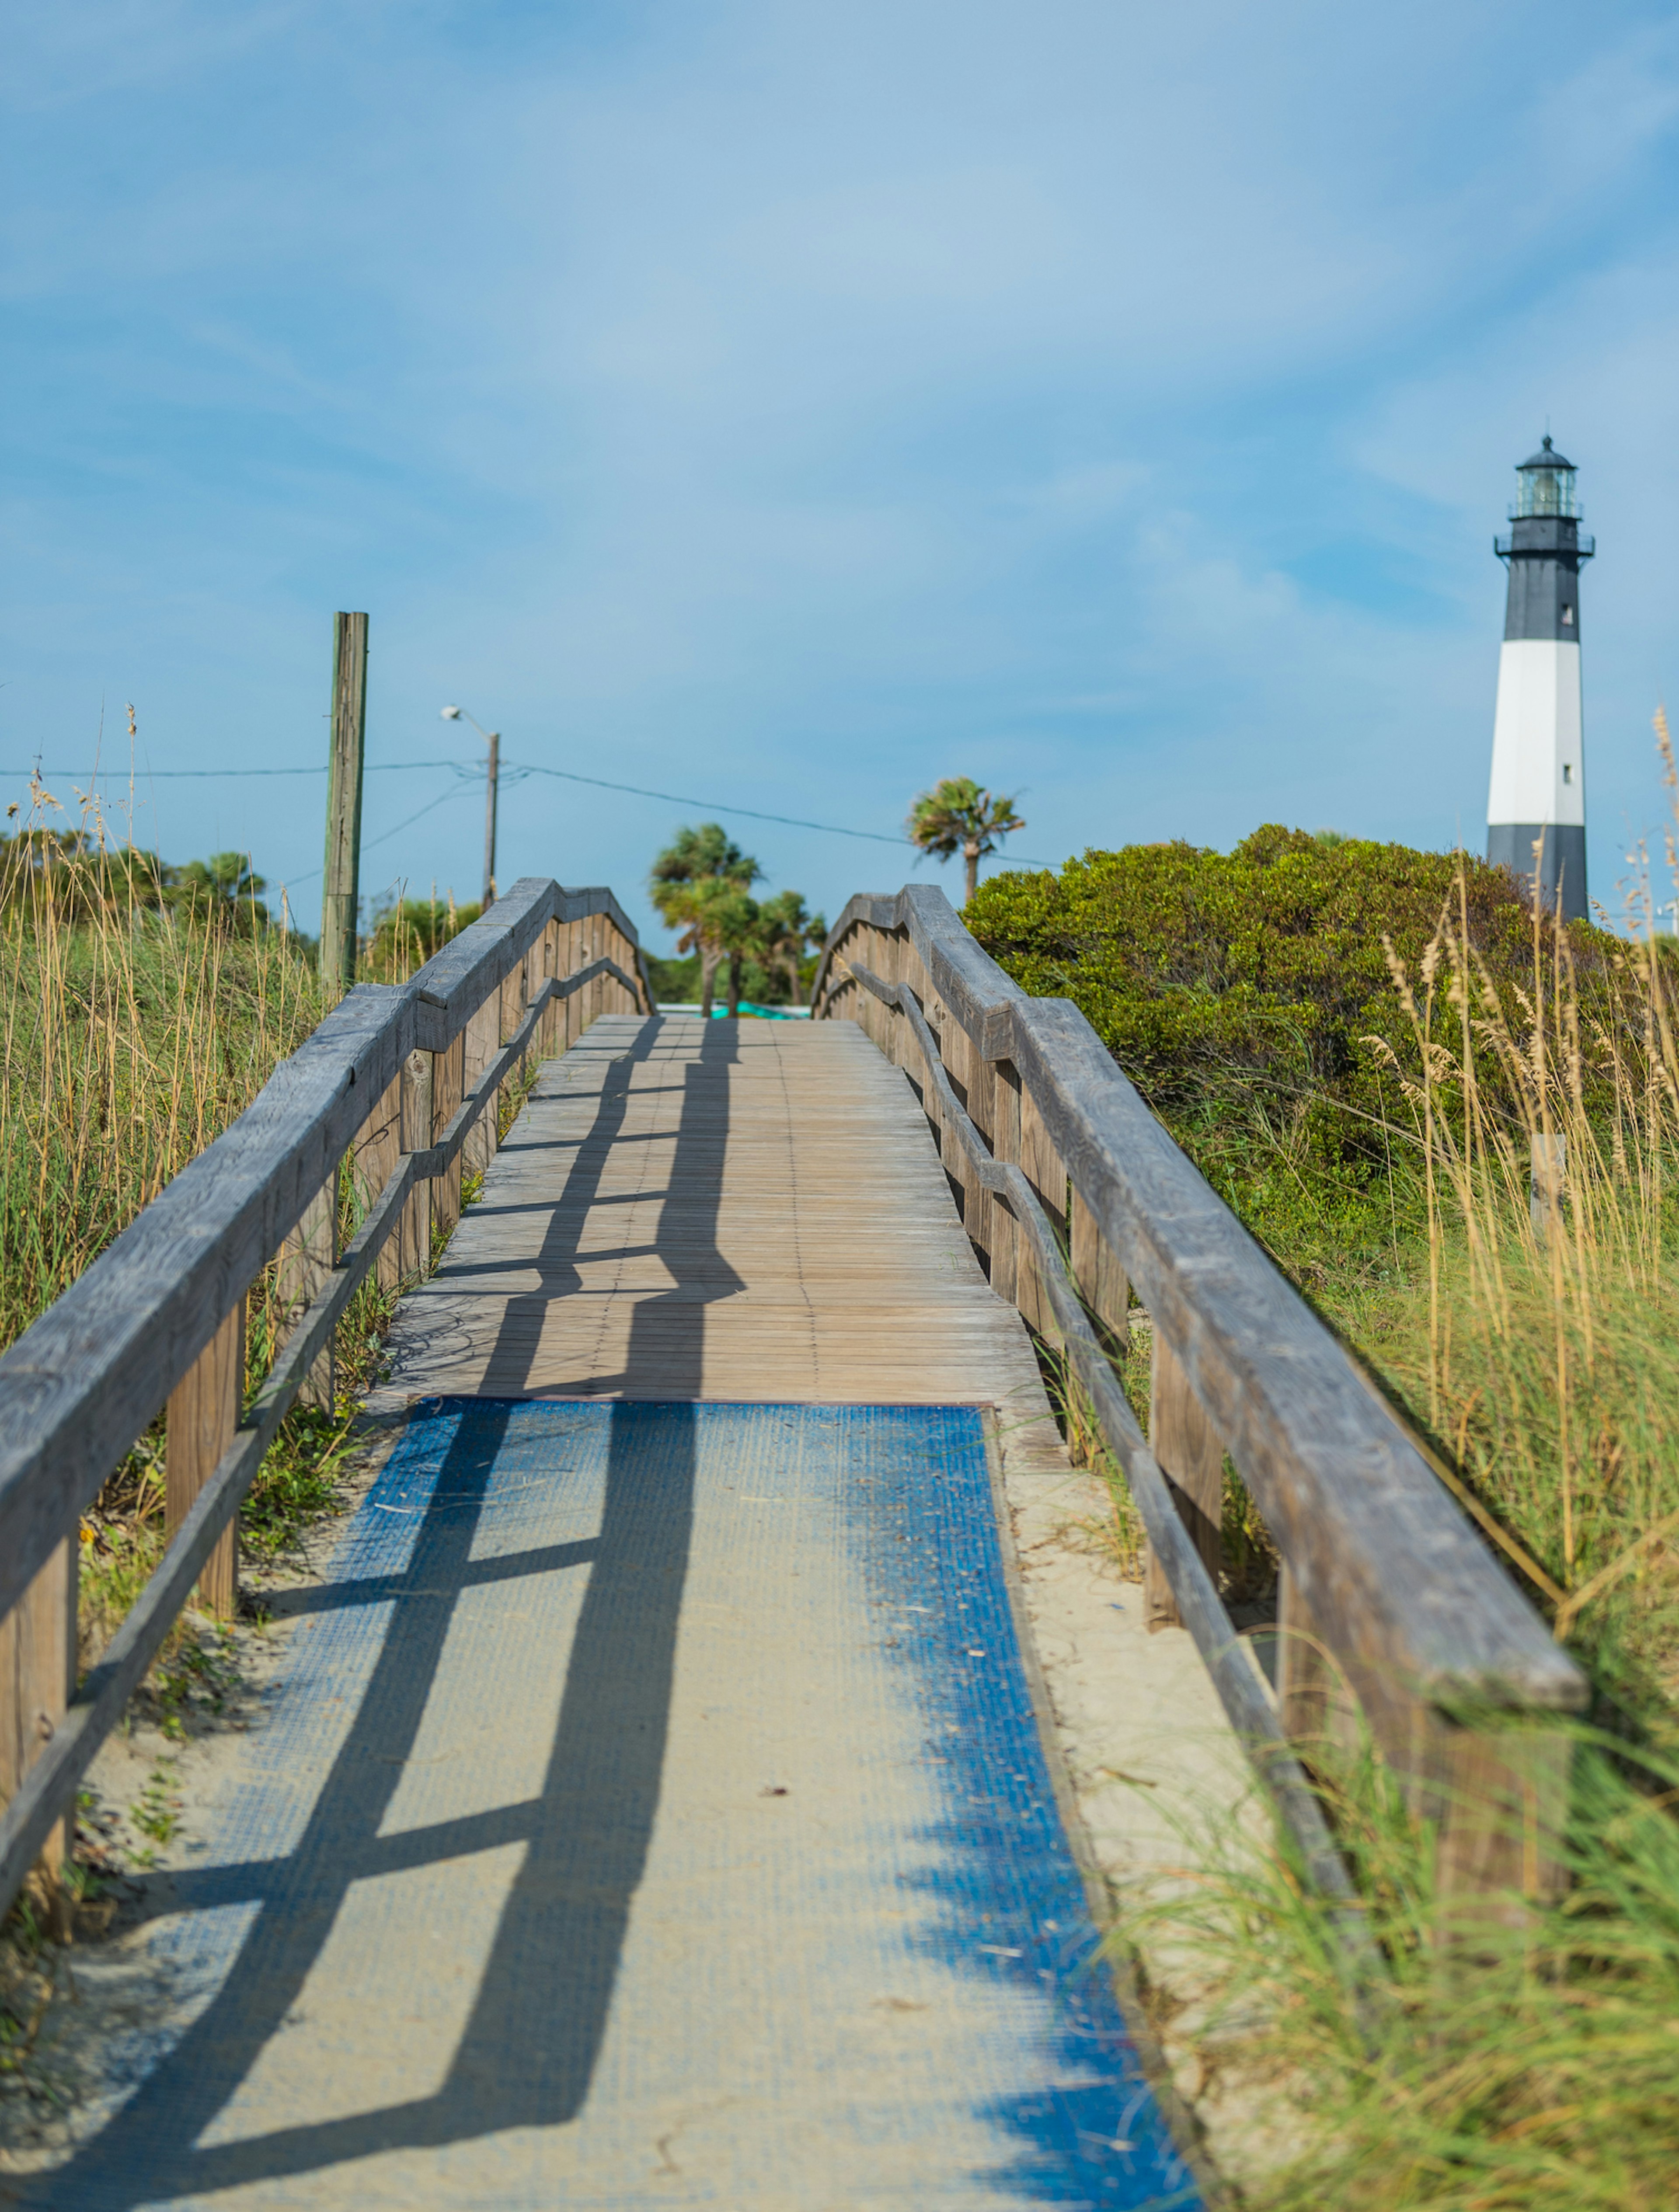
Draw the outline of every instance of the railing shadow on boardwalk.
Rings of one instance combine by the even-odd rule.
[[[298,1592],[294,1612],[392,1604],[389,1623],[355,1717],[295,1850],[285,1856],[156,1877],[143,1886],[141,1915],[260,1905],[216,1996],[106,2125],[68,2162],[21,2186],[15,2201],[102,2211],[321,2170],[378,2152],[441,2146],[520,2127],[563,2125],[582,2110],[605,2031],[631,1903],[642,1875],[659,1802],[678,1620],[689,1558],[695,1466],[694,1413],[705,1308],[690,1297],[679,1302],[693,1343],[679,1346],[665,1316],[658,1347],[672,1402],[613,1405],[600,1528],[594,1539],[475,1559],[494,1463],[516,1408],[504,1398],[432,1402],[459,1419],[404,1570]],[[289,2019],[354,1883],[517,1844],[526,1844],[447,2076],[434,2094],[219,2145],[196,2148]],[[476,1586],[589,1567],[542,1792],[538,1798],[425,1827],[380,1833],[417,1741],[460,1599]],[[694,1106],[678,1134],[672,1176],[710,1206],[714,1243],[732,1039],[712,1031],[689,1083]],[[657,1036],[652,1025],[607,1077],[599,1121],[574,1159],[568,1190],[599,1182],[632,1075]],[[673,1274],[704,1250],[694,1231],[704,1208],[686,1206]]]
[[[706,1021],[697,1058],[683,1065],[683,1097],[666,1193],[652,1249],[673,1277],[674,1289],[636,1298],[623,1370],[576,1376],[574,1388],[544,1389],[542,1395],[631,1396],[675,1401],[698,1399],[703,1384],[704,1305],[736,1295],[746,1286],[718,1251],[715,1234],[727,1141],[728,1070],[739,1059],[735,1022]],[[546,1309],[556,1299],[583,1290],[574,1245],[579,1229],[599,1195],[600,1182],[627,1116],[632,1068],[654,1059],[672,1024],[661,1019],[646,1024],[631,1050],[613,1063],[589,1132],[579,1146],[536,1264],[544,1285],[540,1291],[509,1298],[481,1387],[485,1396],[524,1395],[528,1388]],[[631,1254],[590,1250],[591,1265]]]

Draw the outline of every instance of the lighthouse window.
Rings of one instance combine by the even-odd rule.
[[[1547,451],[1518,468],[1518,498],[1515,514],[1518,519],[1534,517],[1578,517],[1573,466]]]
[[[1571,784],[1573,778],[1573,769],[1572,764],[1565,763],[1563,769],[1563,779],[1565,785]]]
[[[1572,605],[1564,605],[1561,612],[1561,622],[1566,626],[1573,626],[1574,620],[1574,610]]]

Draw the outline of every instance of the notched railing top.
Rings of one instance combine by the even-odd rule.
[[[1061,1232],[1087,1296],[1103,1267],[1123,1270],[1214,1433],[1214,1481],[1225,1448],[1255,1498],[1286,1564],[1285,1637],[1327,1647],[1391,1756],[1451,1787],[1466,1781],[1463,1746],[1452,1747],[1453,1715],[1489,1708],[1555,1716],[1582,1706],[1588,1686],[1456,1506],[1408,1435],[1374,1395],[1345,1352],[1154,1118],[1072,1001],[1029,997],[983,952],[935,888],[910,886],[894,896],[854,897],[829,937],[817,983],[817,1014],[892,1023],[886,1006],[907,989],[920,1009],[964,1110],[997,1161],[1019,1163]],[[1016,1226],[1003,1182],[946,1153],[952,1181],[970,1185],[968,1231],[993,1263],[994,1285],[1013,1296]],[[878,1043],[908,1065],[896,1032],[871,1027]]]

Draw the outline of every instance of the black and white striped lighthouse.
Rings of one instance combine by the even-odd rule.
[[[1560,902],[1565,920],[1582,919],[1587,912],[1579,628],[1579,569],[1596,550],[1593,539],[1581,537],[1573,464],[1554,451],[1548,434],[1539,451],[1518,467],[1519,490],[1508,538],[1494,538],[1494,550],[1509,568],[1506,618],[1499,673],[1488,808],[1487,859],[1528,879],[1548,907]]]

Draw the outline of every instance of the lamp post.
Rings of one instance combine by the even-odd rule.
[[[483,905],[486,911],[496,897],[495,878],[498,793],[499,732],[485,731],[467,711],[453,703],[441,708],[441,719],[454,720],[466,719],[485,740],[488,746],[488,781]]]

